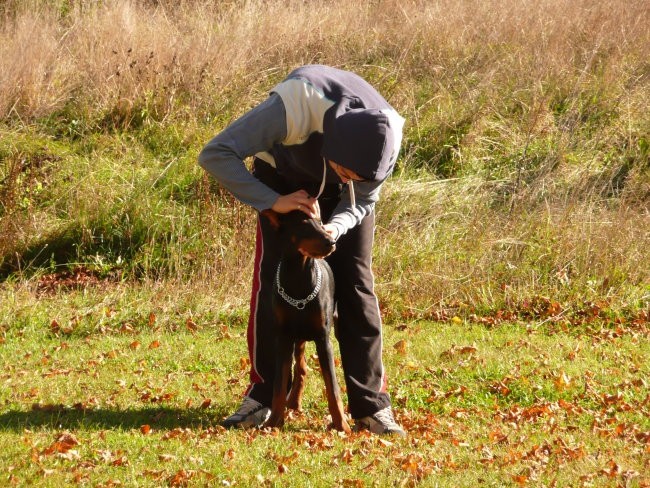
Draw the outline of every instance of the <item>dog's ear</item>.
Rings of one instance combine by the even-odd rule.
[[[279,213],[271,209],[265,209],[260,212],[260,215],[266,218],[269,222],[274,230],[278,231],[280,227],[280,217]]]

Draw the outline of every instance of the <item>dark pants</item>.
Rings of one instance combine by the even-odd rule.
[[[372,250],[374,231],[374,213],[365,217],[363,221],[338,239],[336,251],[326,259],[334,272],[338,315],[336,334],[339,344],[351,416],[356,419],[370,415],[390,405],[382,361],[382,345],[381,322],[377,299],[374,293],[374,278],[371,270]],[[274,355],[273,316],[270,301],[275,271],[280,257],[280,249],[275,232],[264,217],[258,217],[253,286],[250,305],[250,315],[248,329],[248,347],[251,364],[250,379],[252,383],[245,394],[267,406],[271,403],[275,361]],[[282,178],[273,167],[260,160],[254,160],[254,176],[282,195],[304,189],[315,195],[318,190],[318,184],[307,184]],[[324,223],[328,219],[339,200],[340,185],[328,185],[319,200]]]

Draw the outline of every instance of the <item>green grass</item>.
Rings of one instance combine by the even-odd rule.
[[[396,415],[410,433],[406,440],[386,439],[360,434],[344,437],[325,430],[327,409],[312,345],[308,349],[310,372],[304,412],[291,416],[282,432],[224,431],[217,422],[235,408],[247,383],[245,331],[242,319],[196,318],[191,324],[172,313],[157,313],[152,320],[119,329],[102,327],[106,309],[90,310],[88,320],[97,326],[56,333],[45,315],[28,326],[6,328],[0,351],[3,369],[0,399],[0,469],[5,480],[16,485],[58,486],[69,484],[159,486],[184,481],[190,486],[221,484],[287,486],[387,486],[400,484],[430,486],[518,486],[573,485],[578,479],[596,486],[646,486],[650,451],[648,336],[647,323],[610,328],[601,322],[565,331],[553,324],[536,322],[484,326],[455,319],[447,322],[414,321],[386,324],[384,331],[385,358]],[[72,434],[78,443],[56,453],[50,448],[62,433]]]

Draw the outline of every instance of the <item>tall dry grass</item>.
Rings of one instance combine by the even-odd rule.
[[[393,308],[426,311],[453,303],[494,309],[542,294],[575,301],[605,297],[620,307],[646,305],[649,299],[650,183],[650,117],[647,108],[650,91],[650,3],[639,0],[524,0],[352,1],[307,2],[295,0],[205,1],[78,1],[8,0],[0,8],[0,153],[5,159],[0,188],[0,254],[20,270],[57,243],[74,249],[74,259],[111,268],[124,255],[135,263],[133,276],[209,285],[215,309],[225,303],[245,306],[254,216],[222,195],[211,196],[193,160],[205,140],[255,103],[292,68],[305,63],[324,63],[354,70],[371,81],[408,120],[400,163],[404,176],[390,179],[378,208],[377,271],[379,294]],[[30,147],[32,138],[39,141],[35,157]],[[71,262],[52,258],[57,267]]]
[[[566,90],[578,90],[601,68],[610,84],[639,82],[630,78],[628,62],[638,66],[637,77],[647,76],[647,55],[650,38],[647,20],[650,8],[645,1],[606,0],[480,1],[401,1],[393,0],[356,2],[251,1],[215,2],[210,1],[152,2],[127,0],[46,2],[32,0],[6,2],[0,30],[0,117],[14,116],[29,119],[46,115],[72,102],[84,102],[90,111],[126,110],[147,95],[153,95],[164,114],[174,109],[174,100],[180,95],[189,110],[203,110],[234,83],[267,89],[266,78],[281,78],[289,67],[317,61],[372,72],[396,105],[417,123],[417,115],[435,100],[419,100],[413,93],[424,78],[434,86],[471,95],[483,85],[532,90],[552,80],[563,80]]]
[[[379,208],[375,260],[379,294],[389,306],[386,311],[406,316],[435,315],[441,311],[464,313],[475,311],[517,310],[526,302],[541,296],[561,303],[568,313],[595,301],[618,310],[634,310],[650,301],[650,270],[648,266],[650,234],[650,209],[648,205],[615,204],[605,199],[554,201],[550,198],[540,205],[528,204],[511,211],[495,208],[493,184],[477,178],[460,180],[422,181],[404,180],[394,181],[385,192],[383,205]]]

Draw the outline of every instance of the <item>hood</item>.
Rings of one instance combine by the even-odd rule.
[[[354,108],[344,112],[325,123],[323,134],[323,142],[322,153],[323,157],[353,171],[363,178],[368,181],[383,181],[392,173],[395,161],[393,157],[395,141],[395,137],[389,123],[388,115],[377,109]]]

